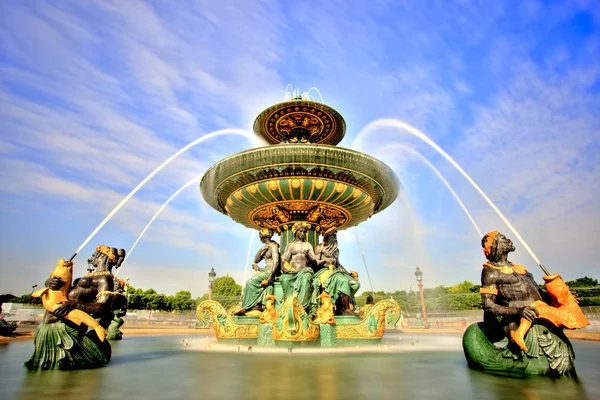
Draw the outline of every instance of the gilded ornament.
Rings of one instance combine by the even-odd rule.
[[[323,324],[335,324],[334,312],[335,306],[331,300],[331,297],[324,291],[319,297],[321,300],[321,306],[317,310],[317,315],[315,319],[314,318],[314,323]]]
[[[321,189],[322,189],[324,185],[324,181],[322,180],[315,180],[314,182],[315,188],[320,190]]]
[[[234,196],[236,199],[241,201],[243,197],[243,195],[241,191],[242,190],[239,190],[234,193]]]
[[[259,323],[272,323],[276,321],[277,317],[277,312],[274,305],[276,298],[274,295],[266,295],[266,304],[265,309],[260,316]]]
[[[341,183],[337,183],[335,187],[336,191],[339,193],[341,193],[346,190],[347,186],[347,185]]]
[[[400,308],[396,301],[392,299],[387,299],[378,302],[366,313],[361,321],[355,324],[336,324],[336,333],[338,340],[350,339],[354,340],[367,339],[380,339],[384,335],[387,314],[391,311],[393,312],[400,309]]]
[[[301,184],[299,179],[292,179],[291,182],[292,188],[296,189],[300,187],[300,183]]]
[[[278,181],[272,180],[267,183],[267,184],[270,190],[276,190],[278,187]]]
[[[318,339],[320,330],[318,324],[315,324],[310,320],[308,315],[296,297],[292,295],[287,298],[281,307],[276,321],[273,325],[272,332],[273,339],[277,341],[310,342]]]
[[[258,339],[258,324],[253,324],[235,323],[227,313],[221,304],[212,300],[205,300],[197,308],[197,313],[199,316],[204,314],[205,311],[210,311],[214,332],[217,339]]]

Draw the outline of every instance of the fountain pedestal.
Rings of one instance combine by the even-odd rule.
[[[254,123],[254,132],[271,145],[241,152],[225,158],[209,168],[200,183],[201,195],[210,206],[248,228],[259,230],[269,241],[275,232],[280,236],[279,251],[266,284],[273,283],[276,269],[281,269],[281,278],[286,294],[278,282],[274,282],[273,295],[264,293],[263,281],[248,280],[248,294],[238,313],[249,315],[260,305],[267,308],[258,321],[241,318],[231,318],[217,302],[207,301],[199,304],[198,313],[204,320],[206,309],[211,313],[217,339],[221,341],[244,340],[269,345],[268,330],[270,325],[273,344],[280,346],[309,345],[331,346],[336,343],[352,343],[359,341],[378,342],[383,335],[387,311],[399,309],[396,301],[386,300],[374,306],[361,317],[336,317],[333,325],[333,305],[339,314],[351,312],[355,294],[360,286],[357,273],[343,268],[339,263],[338,252],[333,246],[313,252],[318,243],[319,236],[356,226],[391,205],[398,195],[400,184],[393,170],[379,160],[358,151],[336,147],[345,135],[345,121],[336,110],[322,103],[298,97],[273,105],[259,114]],[[257,253],[257,262],[277,251],[277,243],[265,242],[264,252]],[[330,300],[330,311],[316,318],[317,310],[324,310],[323,294]]]

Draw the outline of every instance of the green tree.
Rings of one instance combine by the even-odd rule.
[[[468,281],[464,281],[451,287],[448,290],[449,293],[471,293],[475,290],[475,286],[472,282]]]
[[[171,310],[175,311],[176,310],[193,310],[195,306],[195,303],[191,296],[191,292],[187,291],[180,291],[175,294],[175,296],[171,296],[170,300],[171,306]]]
[[[197,306],[204,301],[209,299],[209,295],[210,294],[206,293],[201,296],[196,298],[195,303],[196,307]]]
[[[13,298],[9,301],[10,303],[31,304],[41,304],[41,298],[39,297],[35,298],[29,294],[23,294],[22,296]]]
[[[233,278],[228,276],[216,278],[213,283],[213,300],[220,302],[226,309],[228,309],[235,305],[239,303],[242,291],[242,287],[238,284],[237,284]]]
[[[575,280],[566,282],[574,296],[579,299],[580,306],[596,306],[600,305],[600,286],[598,280],[592,278],[586,277],[575,279]]]

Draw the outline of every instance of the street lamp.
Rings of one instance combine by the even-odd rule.
[[[422,278],[423,274],[419,267],[417,266],[415,273],[420,293],[421,302],[423,318],[423,323],[424,321],[425,326],[428,326],[427,316],[425,304],[424,299],[423,287]]]
[[[216,274],[213,267],[211,270],[208,274],[209,278],[209,300],[212,300],[213,291],[215,276],[216,278]]]
[[[37,287],[39,286],[36,284],[34,285],[32,285],[32,290],[31,295],[33,295],[33,294],[35,290],[36,286]],[[31,302],[32,306],[34,304],[34,300],[33,296],[31,298]]]

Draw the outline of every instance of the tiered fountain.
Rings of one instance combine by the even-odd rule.
[[[306,239],[313,247],[317,245],[319,235],[333,228],[340,230],[356,226],[389,206],[398,196],[399,182],[391,168],[369,155],[336,146],[345,135],[345,122],[340,113],[325,104],[299,96],[267,108],[259,114],[254,123],[254,132],[271,145],[231,155],[210,167],[201,181],[200,188],[203,197],[210,206],[246,227],[258,230],[268,229],[280,235],[280,254],[284,254],[289,243],[294,239],[293,226],[301,221],[307,230]],[[383,337],[386,314],[399,308],[394,301],[388,300],[363,308],[361,315],[337,316],[328,324],[316,323],[294,296],[285,296],[277,279],[274,284],[276,314],[237,317],[227,312],[215,301],[204,301],[198,308],[199,318],[205,318],[205,313],[211,312],[216,337],[221,341],[241,341],[266,345],[289,344],[295,342],[322,344],[334,342],[340,344],[378,342]],[[326,341],[322,335],[325,329],[329,333]]]

